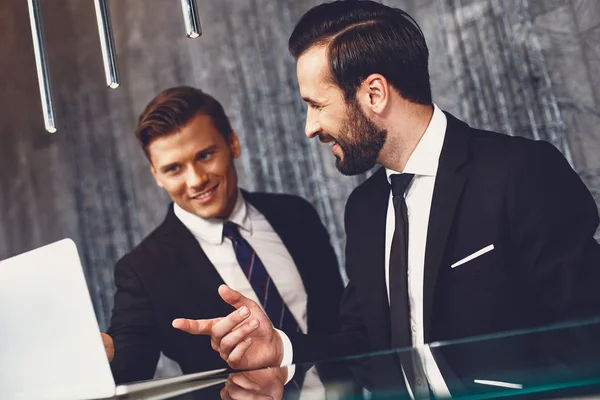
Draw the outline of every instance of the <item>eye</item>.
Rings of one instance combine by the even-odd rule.
[[[199,154],[198,157],[199,160],[204,161],[208,160],[213,157],[214,152],[212,151],[208,151],[210,152],[204,152]]]
[[[176,165],[170,165],[172,166],[168,166],[165,170],[165,172],[169,174],[173,174],[177,173],[180,169],[180,166]]]

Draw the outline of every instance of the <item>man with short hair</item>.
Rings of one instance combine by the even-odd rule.
[[[250,193],[239,189],[234,161],[241,153],[240,143],[222,107],[214,98],[198,89],[184,86],[164,90],[151,101],[139,118],[136,135],[149,161],[151,171],[158,186],[166,190],[173,201],[162,224],[115,265],[116,294],[110,328],[104,337],[115,380],[119,383],[152,378],[161,352],[178,363],[184,374],[227,366],[212,349],[209,337],[191,336],[171,327],[172,319],[183,316],[196,319],[211,318],[229,313],[234,309],[220,300],[217,289],[225,283],[262,305],[275,328],[290,334],[298,332],[324,334],[335,332],[338,328],[337,316],[343,285],[336,258],[327,232],[314,208],[300,197],[282,194]]]
[[[341,308],[342,329],[340,334],[317,338],[296,333],[282,339],[265,321],[260,309],[242,295],[232,290],[221,289],[222,298],[232,306],[250,309],[250,314],[233,313],[223,319],[194,321],[174,320],[174,326],[191,333],[210,335],[222,357],[234,368],[255,368],[370,351],[413,346],[425,350],[419,356],[428,386],[416,380],[416,397],[447,397],[452,393],[424,344],[434,342],[533,327],[594,315],[600,312],[600,247],[593,237],[598,225],[598,212],[592,196],[560,152],[549,143],[475,129],[440,109],[432,102],[428,68],[428,51],[423,34],[414,20],[406,12],[371,1],[337,1],[313,7],[300,19],[289,40],[289,48],[297,63],[297,74],[301,97],[307,104],[306,135],[331,144],[339,172],[349,175],[364,173],[379,163],[382,167],[351,194],[346,207],[346,270],[349,278]],[[475,375],[485,354],[457,353],[447,357],[453,368],[467,377]],[[372,379],[386,381],[391,367]],[[406,382],[410,380],[410,369],[401,361]]]

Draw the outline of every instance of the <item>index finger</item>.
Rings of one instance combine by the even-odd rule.
[[[223,318],[203,319],[196,320],[183,318],[179,318],[172,321],[172,326],[177,329],[184,331],[191,334],[200,335],[210,335],[212,327]]]

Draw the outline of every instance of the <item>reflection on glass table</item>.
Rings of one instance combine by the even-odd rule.
[[[162,389],[160,393],[144,392],[137,398],[222,399],[276,399],[317,398],[311,388],[295,379],[311,367],[316,367],[317,371],[350,367],[354,379],[336,380],[320,375],[328,389],[326,399],[356,399],[364,397],[374,399],[445,398],[476,399],[499,398],[600,398],[600,318],[522,331],[510,332],[445,342],[432,343],[421,348],[411,348],[394,350],[294,366],[223,374]],[[357,382],[365,390],[355,391]]]

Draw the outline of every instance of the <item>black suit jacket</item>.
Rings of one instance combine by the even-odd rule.
[[[216,352],[212,350],[209,337],[189,335],[171,327],[172,320],[179,317],[198,319],[222,317],[234,310],[220,298],[217,292],[218,286],[224,283],[196,240],[174,214],[171,205],[164,222],[132,251],[117,262],[115,269],[115,281],[117,289],[109,333],[115,342],[115,356],[111,366],[116,383],[149,379],[153,377],[159,356],[161,351],[179,364],[184,373],[227,367]],[[330,243],[328,234],[314,208],[302,198],[288,195],[248,193],[244,192],[244,198],[265,216],[289,251],[301,276],[308,297],[307,312],[307,323],[310,334],[325,334],[337,331],[339,306],[343,287],[335,253]]]
[[[447,113],[448,124],[436,178],[429,220],[424,271],[424,342],[449,340],[543,325],[600,314],[600,247],[593,237],[598,225],[598,214],[595,202],[586,187],[558,150],[548,143],[474,129]],[[386,292],[384,259],[386,215],[390,188],[383,167],[351,194],[346,207],[346,269],[350,281],[344,293],[341,310],[342,334],[318,339],[299,335],[291,339],[295,349],[295,361],[369,351],[390,349],[390,316]],[[481,361],[489,356],[494,368],[500,368],[502,352],[495,348],[469,354],[464,349],[455,354],[450,350],[443,357],[464,378],[481,368]],[[491,244],[495,249],[454,269],[452,264]],[[376,375],[374,379],[385,379],[384,373]]]

